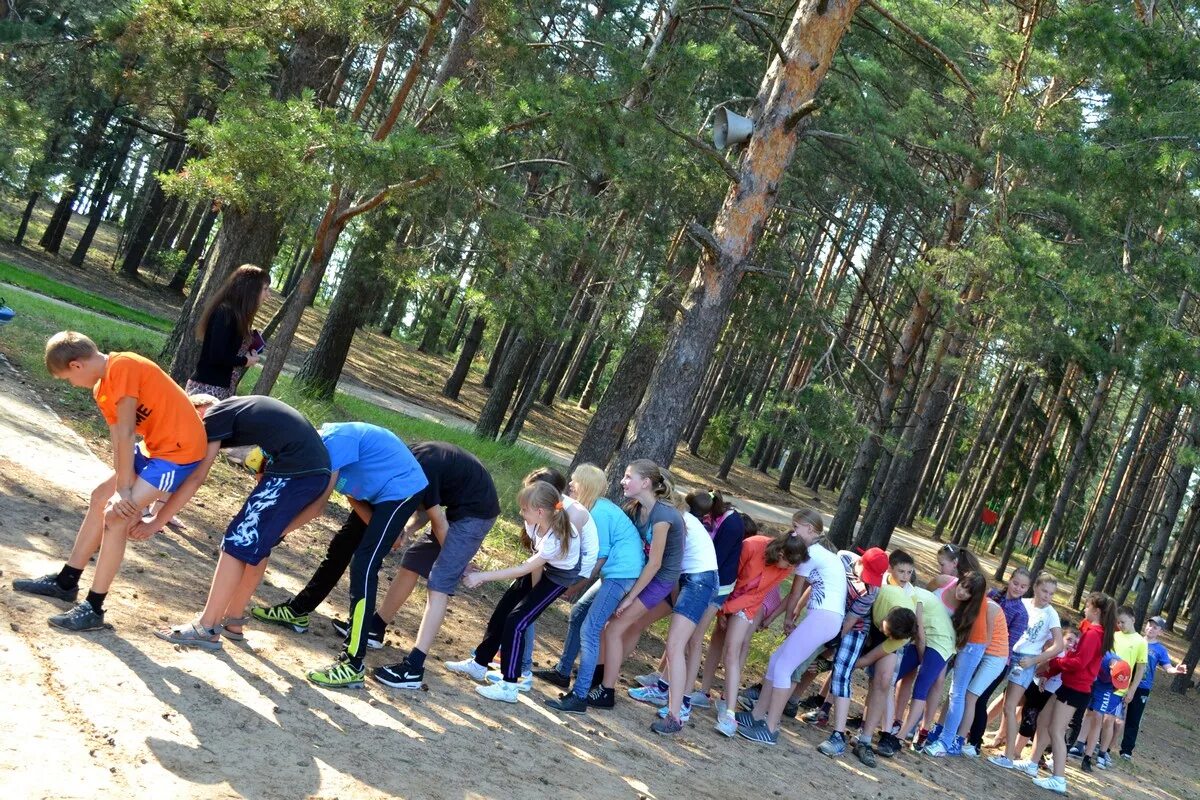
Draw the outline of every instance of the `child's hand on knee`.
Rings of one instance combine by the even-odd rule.
[[[156,518],[147,522],[141,521],[132,526],[127,534],[127,538],[134,541],[143,541],[148,539],[160,531],[163,525]]]

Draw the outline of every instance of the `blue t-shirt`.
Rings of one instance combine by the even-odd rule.
[[[402,440],[389,430],[365,423],[352,422],[348,423],[329,423],[321,427],[321,437],[329,453],[332,470],[338,473],[335,490],[347,496],[375,505],[387,501],[405,500],[425,488],[428,482],[419,464]]]
[[[622,509],[606,498],[599,498],[590,510],[592,518],[596,525],[599,544],[597,557],[606,559],[600,574],[602,578],[619,579],[635,579],[639,577],[645,564],[645,557],[640,536],[632,522]]]
[[[1116,691],[1111,678],[1111,670],[1113,662],[1119,658],[1115,652],[1109,650],[1102,658],[1101,665],[1093,686],[1093,693],[1110,692]]]
[[[1161,665],[1174,666],[1167,649],[1161,642],[1148,643],[1147,652],[1147,662],[1145,674],[1138,688],[1148,690],[1152,689],[1155,673]]]

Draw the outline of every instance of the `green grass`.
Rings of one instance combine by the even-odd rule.
[[[62,300],[82,308],[164,332],[170,332],[174,321],[122,305],[107,298],[91,293],[13,265],[7,262],[0,261],[0,282],[7,283]],[[15,296],[9,298],[11,306]]]

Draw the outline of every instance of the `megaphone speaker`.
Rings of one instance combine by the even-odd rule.
[[[714,118],[713,131],[713,144],[719,150],[724,150],[730,146],[743,143],[749,140],[753,131],[753,122],[749,119],[721,107],[717,111]]]

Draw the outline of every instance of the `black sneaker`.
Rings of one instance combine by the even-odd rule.
[[[889,758],[893,757],[903,748],[897,736],[890,733],[881,733],[878,744],[875,749],[877,754],[882,757]]]
[[[1084,755],[1080,767],[1083,772],[1090,773],[1094,771],[1092,761],[1090,756]]]
[[[799,701],[791,700],[789,698],[782,712],[783,716],[794,719],[796,717],[800,707]]]
[[[556,669],[547,669],[543,670],[533,670],[534,677],[547,682],[559,688],[568,688],[571,682],[569,676],[565,676]]]
[[[105,627],[103,612],[97,613],[89,602],[83,601],[65,613],[49,617],[49,623],[56,627],[71,631],[81,632],[101,629]]]
[[[808,710],[814,710],[819,708],[824,702],[825,698],[819,694],[813,694],[798,702],[801,709]]]
[[[606,688],[601,685],[593,688],[589,693],[587,697],[587,706],[600,709],[613,709],[615,706],[615,690]]]
[[[854,744],[854,754],[864,766],[874,768],[877,764],[874,751],[871,745],[865,742],[859,741]]]
[[[372,671],[372,677],[382,684],[393,688],[402,689],[418,690],[422,688],[424,679],[424,668],[413,669],[406,660],[393,665],[380,667]]]
[[[586,714],[590,701],[590,695],[587,701],[580,698],[573,692],[567,692],[556,700],[546,700],[545,704],[549,707],[563,713],[581,715]]]
[[[861,729],[864,719],[862,715],[852,715],[847,718],[847,727],[850,728]]]
[[[381,649],[384,645],[384,640],[386,627],[378,628],[373,624],[367,635],[367,646],[371,649]],[[337,619],[332,619],[331,624],[335,631],[344,638],[348,638],[350,630],[350,626],[348,622]]]
[[[13,589],[20,592],[74,602],[77,598],[79,591],[78,585],[68,589],[63,589],[57,582],[58,574],[50,574],[34,579],[17,579],[12,582]]]

